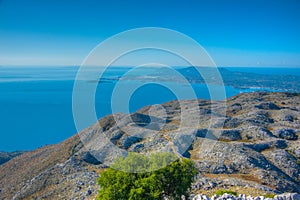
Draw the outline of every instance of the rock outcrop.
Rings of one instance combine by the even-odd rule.
[[[240,194],[237,196],[225,193],[226,194],[220,195],[213,195],[211,198],[206,195],[202,195],[200,194],[193,197],[192,196],[192,200],[300,200],[300,194],[294,193],[286,193],[279,195],[275,195],[274,198],[270,198],[263,196],[251,197],[253,196],[248,196],[244,194]]]

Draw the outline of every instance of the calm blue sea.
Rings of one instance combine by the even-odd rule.
[[[0,67],[0,122],[1,128],[0,151],[31,150],[45,145],[59,142],[75,134],[77,131],[74,125],[72,113],[72,92],[74,81],[78,67],[5,67]],[[165,88],[156,84],[148,84],[140,88],[131,96],[129,108],[130,113],[146,105],[157,104],[176,99],[176,96],[172,92]],[[96,94],[96,105],[97,117],[100,118],[111,113],[110,102],[110,97],[116,81],[112,80],[108,80],[99,87]],[[300,75],[300,69],[295,68],[291,69],[276,68],[276,70],[265,68],[231,68],[228,70],[268,74],[285,74]],[[211,99],[206,86],[202,84],[193,84],[192,86],[198,98]],[[109,79],[118,77],[125,73],[129,69],[125,68],[114,68],[106,73],[105,77]],[[227,97],[232,96],[244,91],[228,86],[225,87]],[[130,80],[127,84],[134,84],[136,80]],[[217,91],[221,86],[213,86]],[[186,85],[182,85],[182,90],[185,90]]]

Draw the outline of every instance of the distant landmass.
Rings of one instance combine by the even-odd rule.
[[[123,152],[138,152],[142,153],[163,150],[173,151],[170,145],[176,145],[178,153],[191,159],[199,171],[192,186],[192,194],[211,194],[220,189],[226,189],[250,195],[277,194],[287,192],[300,192],[300,94],[290,93],[277,93],[254,92],[241,94],[228,98],[227,103],[227,109],[223,107],[222,101],[198,100],[171,101],[160,105],[145,107],[132,114],[121,114],[109,115],[99,120],[99,122],[59,144],[46,146],[23,154],[12,159],[0,166],[0,199],[91,199],[96,196],[98,188],[96,180],[102,170],[108,166],[115,154],[111,149],[116,146]],[[192,114],[199,105],[201,116],[197,127],[187,127],[179,131],[181,109],[185,109]],[[85,144],[96,151],[88,151],[78,136],[86,135]],[[101,142],[97,139],[100,134],[105,134],[107,140]],[[149,133],[150,137],[140,138],[141,131]],[[167,112],[163,120],[159,114],[163,108]],[[155,119],[155,125],[148,127],[149,119]],[[187,148],[184,147],[185,141],[192,141]],[[121,123],[117,125],[114,118],[119,118]],[[193,122],[198,119],[190,118],[187,122]],[[212,119],[210,126],[206,123]],[[151,137],[151,131],[156,131]],[[149,108],[152,113],[149,117]],[[128,131],[123,133],[120,129]],[[157,132],[162,127],[162,132]],[[103,159],[98,160],[96,156]],[[164,122],[164,126],[159,126]],[[180,108],[182,104],[184,108]]]
[[[185,68],[177,68],[176,71],[183,75],[190,83],[209,84],[223,84],[227,86],[231,86],[238,89],[256,89],[262,91],[271,91],[294,92],[300,92],[300,88],[299,75],[288,75],[284,73],[285,68],[281,68],[283,74],[263,74],[255,73],[255,69],[250,72],[235,71],[234,69],[226,68],[199,67],[187,67]],[[147,74],[147,76],[142,75],[132,75],[131,77],[127,77],[127,79],[139,79],[144,81],[148,80],[171,81],[178,81],[178,75],[174,72],[163,68],[156,71]],[[215,79],[218,77],[217,72],[221,75],[222,79]]]

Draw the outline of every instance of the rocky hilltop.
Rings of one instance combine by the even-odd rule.
[[[97,193],[98,188],[96,180],[100,172],[109,165],[116,156],[123,155],[129,152],[149,153],[159,151],[176,151],[178,155],[192,158],[199,172],[192,186],[194,196],[198,194],[212,195],[216,191],[220,189],[226,189],[249,195],[257,196],[269,193],[278,194],[286,192],[293,192],[300,193],[300,94],[284,93],[245,93],[230,98],[225,101],[189,100],[168,102],[164,104],[145,107],[133,114],[116,114],[107,116],[101,119],[97,123],[65,141],[59,144],[46,146],[31,152],[26,152],[0,165],[0,199],[93,199]]]

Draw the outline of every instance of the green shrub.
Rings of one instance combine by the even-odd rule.
[[[237,192],[228,190],[221,190],[223,189],[216,191],[216,193],[214,194],[221,195],[222,195],[226,193],[232,195],[237,196],[238,195]]]
[[[263,196],[266,198],[274,198],[276,194],[268,193]]]
[[[163,199],[164,196],[169,197],[171,199],[180,199],[181,195],[188,196],[190,186],[197,171],[192,162],[188,159],[178,159],[165,167],[154,171],[145,171],[142,169],[157,169],[157,165],[160,165],[167,160],[170,159],[170,154],[163,153],[148,157],[135,153],[131,153],[125,158],[118,159],[113,166],[114,168],[110,168],[100,174],[100,176],[97,181],[100,186],[100,189],[97,198],[99,200],[109,200],[120,199],[138,200],[142,199],[153,200]],[[143,172],[137,173],[129,173],[134,168],[135,168]],[[115,170],[116,168],[124,171]]]

